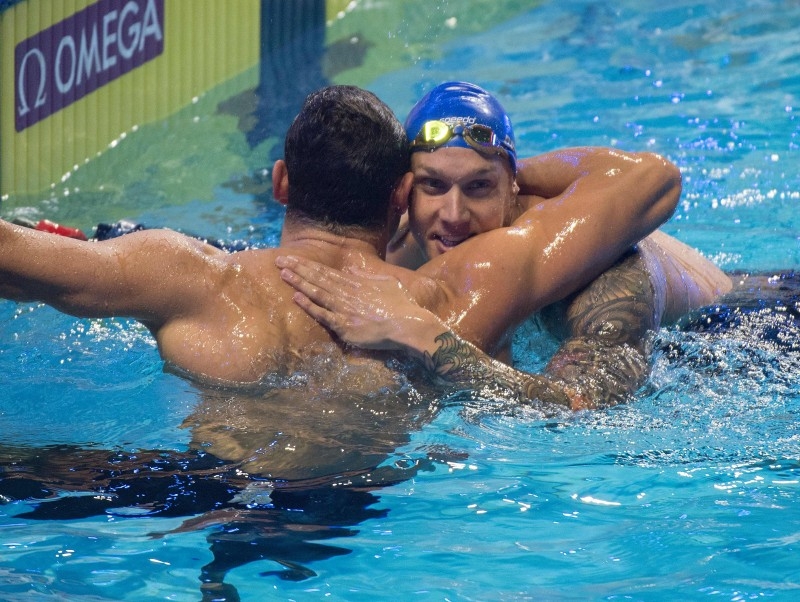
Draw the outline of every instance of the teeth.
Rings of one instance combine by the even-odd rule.
[[[468,237],[460,238],[448,238],[437,236],[438,240],[444,245],[450,247],[456,246],[465,240]]]

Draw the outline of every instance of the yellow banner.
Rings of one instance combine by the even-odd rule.
[[[260,33],[260,0],[240,0],[222,3],[216,0],[26,0],[0,12],[0,199],[14,193],[32,193],[45,190],[76,168],[104,151],[134,127],[164,118],[190,103],[194,97],[257,64],[259,57]]]

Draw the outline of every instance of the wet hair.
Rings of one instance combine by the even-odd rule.
[[[285,141],[284,154],[289,180],[287,217],[306,219],[331,230],[355,226],[370,229],[382,228],[386,223],[391,195],[401,177],[410,170],[410,152],[404,128],[389,107],[372,93],[354,86],[329,86],[311,93],[289,129]]]

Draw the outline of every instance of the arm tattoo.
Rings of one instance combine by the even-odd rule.
[[[450,330],[439,335],[434,339],[439,345],[432,355],[426,352],[424,362],[427,369],[449,382],[458,383],[466,383],[491,378],[492,373],[491,358],[457,336]]]
[[[545,370],[548,375],[563,382],[597,407],[604,407],[623,402],[643,384],[649,372],[649,333],[657,327],[660,317],[657,309],[655,289],[644,260],[638,252],[632,252],[575,296],[567,307],[553,308],[557,312],[561,311],[564,341]]]
[[[565,339],[576,337],[598,338],[609,343],[641,345],[649,331],[657,326],[654,288],[644,260],[637,252],[632,252],[567,301],[547,308],[543,313],[549,328]]]
[[[472,389],[491,396],[509,398],[524,402],[533,400],[570,406],[569,397],[554,383],[542,375],[528,374],[517,370],[489,356],[469,343],[461,339],[450,330],[439,335],[434,339],[440,345],[433,354],[425,353],[424,362],[427,369],[433,373],[441,380],[450,384]]]
[[[425,367],[442,381],[488,394],[523,401],[537,401],[562,405],[575,408],[604,407],[623,402],[642,385],[649,371],[649,332],[657,326],[654,288],[644,262],[638,253],[633,252],[568,301],[546,310],[546,322],[558,319],[564,340],[542,375],[524,373],[492,358],[450,331],[443,332],[433,339],[439,345],[433,354],[426,352],[424,356]]]

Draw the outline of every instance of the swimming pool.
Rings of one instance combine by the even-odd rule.
[[[794,599],[800,586],[797,552],[800,539],[800,357],[796,323],[779,325],[787,339],[766,336],[779,318],[755,316],[724,335],[661,330],[652,377],[634,403],[614,409],[546,420],[526,410],[511,416],[467,411],[470,405],[451,400],[384,463],[398,483],[372,491],[332,488],[267,501],[254,489],[241,496],[232,520],[219,481],[183,478],[167,452],[186,449],[189,435],[181,421],[198,406],[198,393],[184,381],[163,372],[153,344],[143,329],[125,320],[84,321],[66,317],[42,306],[1,304],[0,458],[23,454],[61,458],[79,479],[91,476],[101,483],[144,467],[167,476],[153,488],[129,478],[108,501],[72,492],[57,504],[15,500],[0,507],[0,598],[132,599],[198,599],[199,578],[220,569],[242,599],[678,599]],[[422,92],[443,79],[471,78],[499,95],[515,122],[521,156],[572,145],[596,144],[663,153],[678,164],[685,176],[682,203],[664,230],[697,247],[726,270],[800,269],[800,178],[797,174],[800,40],[800,6],[779,1],[638,3],[577,1],[544,3],[482,32],[456,37],[365,83],[403,116]],[[45,216],[84,227],[125,217],[263,245],[276,244],[281,216],[261,178],[276,141],[267,138],[252,148],[243,142],[228,102],[254,83],[254,74],[243,74],[162,123],[143,128],[94,164],[81,169],[50,199],[10,199],[3,213]],[[515,350],[521,363],[535,368],[552,344],[520,335]],[[88,468],[80,457],[111,448],[119,453]],[[447,4],[430,4],[428,20],[448,20]],[[131,458],[137,450],[164,449],[163,458]],[[25,498],[21,480],[1,495]],[[209,471],[199,458],[185,475]],[[348,70],[333,76],[345,83]]]

